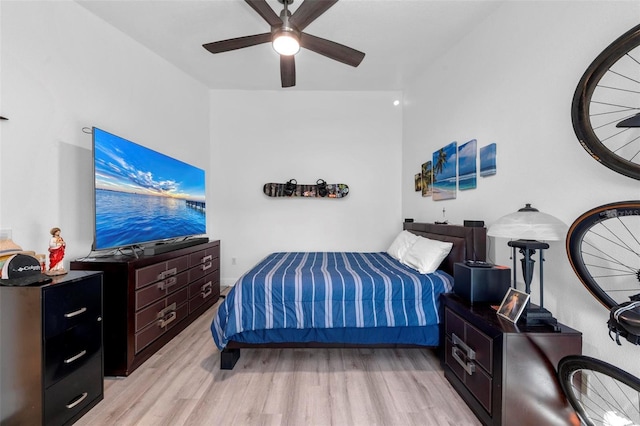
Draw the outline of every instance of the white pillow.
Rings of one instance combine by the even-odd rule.
[[[404,264],[417,270],[422,274],[435,272],[442,262],[452,250],[453,243],[434,240],[422,237],[418,237],[418,239],[404,255],[401,261]]]
[[[408,250],[420,237],[408,231],[402,230],[397,236],[388,249],[387,253],[395,259],[401,262],[403,257]]]

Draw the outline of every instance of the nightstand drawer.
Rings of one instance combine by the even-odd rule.
[[[493,356],[493,339],[486,335],[470,324],[466,322],[459,316],[447,308],[445,311],[446,320],[445,318],[446,329],[445,330],[447,337],[453,340],[454,335],[475,352],[475,362],[485,370],[489,375],[493,375],[493,368],[492,364]]]
[[[464,384],[467,388],[482,405],[487,412],[491,415],[492,407],[492,393],[493,379],[481,368],[477,368],[477,363],[475,359],[475,353],[468,353],[468,349],[463,346],[465,345],[455,344],[448,336],[445,343],[445,363]]]
[[[88,363],[74,372],[45,391],[44,416],[46,420],[46,425],[61,425],[79,413],[89,405],[95,402],[102,399],[103,379],[101,374],[94,373],[102,370],[102,358],[100,354],[96,354],[90,359]]]
[[[43,291],[44,305],[43,319],[44,327],[44,337],[48,338],[60,333],[78,324],[88,321],[94,322],[101,315],[102,309],[101,277],[97,275],[80,281],[62,286],[51,285]]]
[[[90,360],[92,356],[101,351],[101,329],[102,325],[101,322],[95,321],[81,324],[45,341],[44,347],[45,355],[44,384],[46,389],[50,386],[85,364]]]

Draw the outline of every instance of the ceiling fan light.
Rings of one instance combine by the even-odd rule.
[[[281,55],[289,56],[294,55],[300,50],[300,45],[298,40],[292,32],[283,31],[276,35],[276,36],[273,40],[272,45],[275,51]]]

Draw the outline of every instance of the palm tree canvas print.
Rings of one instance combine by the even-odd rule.
[[[453,142],[433,153],[433,183],[432,196],[434,201],[450,199],[455,199],[457,194],[457,142]]]
[[[484,177],[496,174],[496,143],[493,143],[486,146],[480,148],[480,176]]]
[[[477,186],[477,141],[474,139],[458,147],[458,186],[459,190],[475,189]]]
[[[422,176],[422,197],[432,196],[432,161],[428,161],[423,163],[421,168]]]

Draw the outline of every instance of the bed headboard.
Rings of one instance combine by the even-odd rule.
[[[426,223],[404,222],[404,230],[407,230],[417,235],[436,240],[451,242],[453,243],[453,247],[450,253],[441,265],[441,269],[453,276],[454,263],[469,260],[486,260],[486,227],[467,227],[459,225],[453,225]]]

